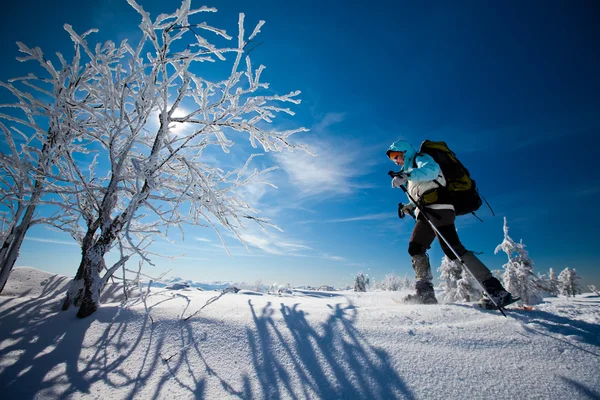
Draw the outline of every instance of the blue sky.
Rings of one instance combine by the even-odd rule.
[[[308,143],[317,157],[295,154],[268,155],[260,162],[282,166],[270,178],[280,189],[257,188],[246,195],[283,230],[261,234],[252,230],[247,233],[251,254],[229,237],[227,241],[232,257],[226,255],[212,231],[196,228],[186,229],[186,239],[175,244],[158,244],[157,252],[186,255],[175,261],[159,259],[147,272],[155,276],[169,269],[171,274],[195,280],[241,280],[313,285],[350,283],[359,270],[378,280],[390,272],[413,275],[406,249],[413,222],[396,218],[396,203],[405,201],[401,191],[391,189],[387,171],[395,166],[384,156],[388,145],[401,138],[418,145],[424,139],[445,140],[469,169],[497,216],[482,208],[479,213],[483,223],[469,216],[456,220],[464,246],[479,253],[490,269],[500,269],[506,257],[492,253],[503,237],[503,217],[507,217],[512,238],[525,242],[538,271],[576,267],[587,283],[600,286],[599,223],[598,201],[600,184],[596,162],[600,141],[600,50],[598,46],[600,9],[594,1],[502,2],[481,1],[435,2],[375,2],[319,1],[286,2],[254,1],[193,2],[193,6],[215,6],[220,12],[207,16],[207,21],[235,36],[238,12],[245,12],[248,31],[260,20],[267,21],[258,38],[262,43],[252,54],[254,64],[263,63],[267,68],[263,76],[279,94],[301,89],[302,104],[293,108],[298,115],[280,122],[310,128],[296,139]],[[69,53],[71,44],[61,25],[68,22],[79,32],[98,27],[97,40],[135,38],[138,17],[125,1],[63,1],[59,8],[55,3],[25,0],[11,5],[3,12],[0,46],[4,59],[0,80],[22,75],[26,65],[13,61],[17,54],[16,40],[41,48],[48,56],[57,51]],[[29,234],[17,263],[72,276],[79,262],[79,250],[68,236],[36,226]],[[140,1],[153,15],[174,10],[179,3],[166,1]],[[436,243],[429,253],[434,271],[439,265],[443,254]]]

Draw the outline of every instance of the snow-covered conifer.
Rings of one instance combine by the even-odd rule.
[[[559,286],[559,282],[556,275],[555,271],[551,268],[549,269],[548,278],[548,291],[551,296],[556,296],[560,293]]]
[[[549,282],[549,278],[544,274],[538,271],[537,276],[537,284],[539,289],[543,296],[547,296],[550,295]]]
[[[438,270],[441,273],[440,278],[443,282],[445,291],[444,294],[444,298],[446,302],[454,302],[456,293],[458,279],[459,281],[461,277],[461,268],[459,264],[451,260],[446,256],[442,257],[442,262]]]
[[[441,272],[440,278],[444,283],[444,302],[448,303],[461,302],[468,302],[478,300],[481,296],[481,292],[477,283],[469,273],[464,270],[459,262],[451,260],[446,256],[444,256],[438,271]]]
[[[359,272],[355,278],[354,285],[354,291],[357,292],[365,292],[367,291],[367,287],[369,284],[369,280],[368,276],[366,277],[363,272]]]
[[[568,297],[574,296],[582,293],[581,286],[579,282],[581,277],[577,275],[576,269],[572,269],[572,270],[567,267],[559,274],[558,279],[560,290],[562,294]]]
[[[507,221],[505,216],[504,221],[504,240],[495,250],[496,254],[501,251],[506,252],[509,261],[504,265],[503,283],[505,288],[514,295],[521,297],[522,303],[530,305],[537,304],[543,300],[542,293],[536,276],[533,270],[533,262],[530,258],[523,242],[517,243],[508,235],[509,229],[507,225]]]

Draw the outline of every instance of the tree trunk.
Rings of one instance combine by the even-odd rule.
[[[51,141],[43,144],[42,153],[40,157],[40,162],[36,168],[36,172],[39,177],[35,182],[30,200],[20,224],[8,235],[4,243],[0,252],[2,255],[0,262],[0,293],[2,293],[9,276],[19,255],[20,248],[27,232],[31,224],[36,207],[41,197],[41,191],[46,179],[45,173],[51,165],[51,161],[49,154],[53,146],[54,138],[49,128],[48,135]]]
[[[81,298],[81,305],[76,316],[79,318],[84,318],[95,312],[99,306],[99,300],[100,294],[103,288],[102,280],[99,273],[105,269],[104,255],[109,247],[99,244],[95,244],[87,253],[84,260],[81,261],[86,263],[86,268],[84,268],[83,279],[84,283],[83,294]]]
[[[79,267],[75,277],[71,282],[68,289],[66,293],[65,299],[63,303],[62,310],[66,311],[70,306],[72,302],[74,306],[79,306],[83,297],[84,285],[83,279],[86,270],[85,255],[86,250],[82,250],[82,259]]]
[[[24,216],[20,224],[14,229],[12,233],[8,235],[3,244],[1,253],[3,256],[0,262],[0,292],[1,294],[19,255],[20,248],[24,239],[26,233],[29,228],[36,208],[36,204],[40,197],[38,193],[37,195],[32,196],[32,203],[27,208]]]
[[[100,219],[96,219],[94,222],[88,221],[88,229],[85,236],[82,241],[81,252],[82,250],[82,256],[80,264],[74,280],[71,282],[67,291],[65,299],[63,303],[62,310],[65,311],[69,308],[72,302],[76,307],[80,306],[83,297],[84,289],[84,277],[88,266],[87,261],[87,255],[93,243],[94,234],[100,224]]]

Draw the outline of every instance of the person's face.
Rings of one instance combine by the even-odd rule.
[[[399,153],[394,153],[393,157],[391,157],[391,159],[395,164],[403,167],[404,165],[404,153],[402,152],[397,152]]]

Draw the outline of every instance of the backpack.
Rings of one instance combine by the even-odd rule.
[[[470,177],[470,173],[458,159],[453,151],[449,149],[446,143],[441,141],[437,142],[426,140],[421,145],[418,154],[428,154],[439,164],[446,181],[445,187],[435,180],[439,187],[424,193],[422,198],[424,205],[435,203],[444,203],[453,205],[457,216],[472,213],[479,209],[482,204],[481,198],[477,189],[475,181]],[[413,162],[413,167],[416,167],[416,156]]]

